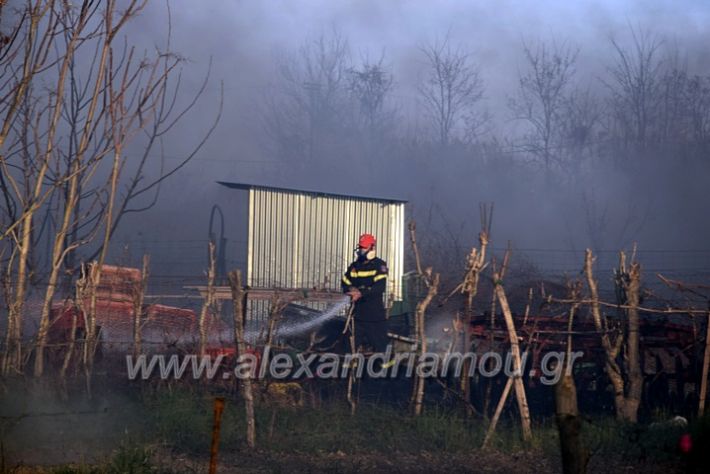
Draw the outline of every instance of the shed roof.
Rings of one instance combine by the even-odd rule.
[[[260,184],[217,181],[218,184],[235,189],[261,189],[265,190],[285,192],[303,194],[307,194],[315,196],[321,196],[342,198],[374,201],[386,203],[406,203],[407,201],[402,199],[355,195],[350,195],[342,193],[335,193],[282,187]]]

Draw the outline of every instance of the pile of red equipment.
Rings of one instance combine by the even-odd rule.
[[[96,290],[96,323],[99,330],[102,350],[122,350],[134,343],[134,330],[136,307],[136,292],[140,285],[141,275],[140,269],[105,265],[102,267],[100,284]],[[160,304],[144,304],[141,308],[141,342],[148,352],[182,344],[193,344],[197,338],[197,318],[194,310]],[[50,340],[56,344],[70,340],[73,326],[76,331],[76,339],[80,340],[83,336],[86,322],[84,314],[78,306],[89,309],[90,300],[86,297],[81,306],[70,300],[53,305],[51,312]]]

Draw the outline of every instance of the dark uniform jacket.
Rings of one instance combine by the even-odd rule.
[[[355,304],[354,313],[356,318],[362,321],[376,321],[385,320],[386,316],[383,298],[386,288],[388,269],[386,262],[378,257],[368,260],[357,260],[350,264],[342,279],[342,288],[344,293],[347,293],[351,287],[355,287],[361,292],[362,296]]]

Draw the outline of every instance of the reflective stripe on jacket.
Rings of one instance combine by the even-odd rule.
[[[362,298],[358,300],[358,304],[363,304],[376,301],[383,303],[382,297],[386,289],[386,281],[388,273],[387,265],[385,261],[377,257],[370,260],[357,260],[350,264],[342,279],[342,285],[343,292],[348,292],[351,287],[357,288],[362,294]]]

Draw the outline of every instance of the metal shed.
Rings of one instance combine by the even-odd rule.
[[[365,232],[374,234],[378,240],[378,255],[388,262],[389,270],[387,297],[397,301],[402,300],[402,282],[404,258],[405,200],[338,194],[222,181],[218,183],[230,189],[229,201],[239,224],[233,237],[231,250],[243,266],[248,286],[254,288],[300,288],[338,290],[343,272],[352,259],[358,236]]]

